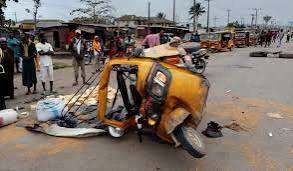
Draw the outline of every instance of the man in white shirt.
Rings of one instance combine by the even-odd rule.
[[[55,54],[54,53],[54,51],[51,45],[52,44],[47,43],[47,41],[46,39],[42,37],[40,43],[36,44],[36,49],[40,56],[40,79],[42,82],[43,89],[44,91],[44,95],[46,92],[46,87],[45,83],[46,81],[46,77],[48,77],[50,82],[50,93],[54,93],[53,88],[53,80],[54,82],[53,75],[53,64],[51,55]]]

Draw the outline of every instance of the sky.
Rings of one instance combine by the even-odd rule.
[[[232,9],[230,21],[238,20],[240,22],[242,19],[247,24],[251,22],[251,14],[254,13],[253,8],[261,8],[258,23],[263,23],[262,17],[266,15],[270,15],[274,17],[277,23],[287,25],[289,20],[293,20],[293,0],[211,0],[210,26],[214,26],[216,24],[218,26],[227,24],[227,9]],[[70,11],[81,6],[79,0],[42,0],[42,6],[40,10],[40,19],[56,19],[69,20],[75,17],[69,15]],[[147,0],[111,0],[115,10],[113,13],[114,16],[120,16],[126,14],[135,14],[141,16],[147,16]],[[31,19],[32,15],[25,12],[25,8],[32,8],[33,5],[32,0],[19,0],[19,3],[9,2],[6,11],[6,18],[15,19],[15,14],[18,21],[25,19]],[[167,19],[172,19],[173,0],[149,0],[151,3],[151,15],[154,16],[159,12],[163,12],[167,14]],[[191,21],[189,18],[188,11],[194,0],[177,0],[176,13],[176,21],[182,24],[190,23]],[[200,22],[204,25],[206,25],[206,13],[200,18]],[[207,2],[204,0],[197,0],[197,2],[201,2],[203,6],[207,6]]]

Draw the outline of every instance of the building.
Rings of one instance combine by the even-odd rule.
[[[34,20],[23,20],[19,22],[18,21],[19,28],[21,33],[29,33],[31,34],[42,33],[50,44],[52,44],[53,48],[58,49],[60,48],[63,49],[65,48],[67,34],[69,33],[69,28],[65,25],[64,25],[62,20],[47,19],[45,20],[37,20],[36,29],[35,26]]]
[[[139,26],[143,25],[152,26],[163,27],[167,27],[177,25],[174,22],[164,18],[152,17],[150,17],[150,20],[148,17],[144,17],[133,15],[125,15],[116,19],[116,25],[119,27],[129,27],[136,28]]]

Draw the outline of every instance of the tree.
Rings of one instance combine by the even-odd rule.
[[[96,19],[94,19],[91,17],[77,17],[71,20],[71,22],[77,23],[80,24],[90,24],[94,23],[105,24],[114,24],[115,18],[110,16],[105,16],[107,17],[100,17]]]
[[[234,28],[232,27],[237,28],[245,28],[245,25],[244,24],[240,24],[239,21],[236,20],[236,21],[228,24],[227,27]]]
[[[114,9],[112,5],[111,4],[111,0],[80,0],[80,1],[84,7],[82,8],[78,8],[71,11],[70,15],[79,14],[84,15],[81,17],[77,17],[80,18],[84,19],[89,18],[86,20],[91,20],[95,22],[93,23],[99,23],[102,21],[108,20],[112,18],[111,13],[113,10]]]
[[[160,19],[165,19],[166,18],[166,14],[164,12],[160,12],[155,16]]]
[[[191,19],[193,19],[193,23],[194,33],[197,30],[198,26],[198,20],[200,16],[206,12],[204,7],[200,4],[202,3],[194,3],[194,5],[190,7],[189,14],[190,16],[191,14]]]
[[[265,22],[267,26],[269,22],[272,18],[272,16],[267,15],[263,17],[264,22],[265,20]]]
[[[0,30],[3,30],[6,26],[6,22],[4,14],[4,10],[7,6],[6,4],[7,0],[1,0],[0,1]],[[12,0],[10,1],[18,2],[18,0]],[[11,0],[8,0],[9,1]]]
[[[41,0],[33,0],[34,4],[34,5],[32,10],[28,9],[26,9],[24,10],[28,13],[32,13],[34,22],[34,28],[36,31],[37,27],[37,21],[39,9],[41,6]]]

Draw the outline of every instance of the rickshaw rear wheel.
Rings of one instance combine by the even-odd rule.
[[[176,138],[181,144],[183,148],[184,149],[191,155],[196,158],[201,158],[205,156],[206,154],[205,146],[200,135],[195,129],[191,127],[186,125],[181,125],[183,126],[179,126],[174,132],[174,135]]]

